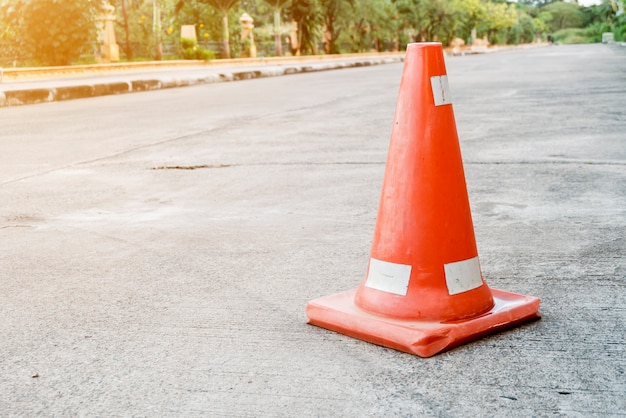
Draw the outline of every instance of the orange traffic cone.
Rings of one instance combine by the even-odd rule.
[[[358,289],[322,297],[307,303],[307,314],[309,323],[380,345],[427,357],[496,331],[539,317],[539,299],[489,288],[482,277],[475,239],[460,150],[441,43],[416,43],[408,44],[369,264],[366,276]]]

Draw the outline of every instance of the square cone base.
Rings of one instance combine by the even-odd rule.
[[[491,289],[495,304],[491,310],[477,317],[457,321],[445,322],[392,318],[373,314],[361,309],[354,304],[356,289],[316,299],[308,303],[306,311],[309,323],[321,327],[372,343],[423,357],[428,357],[482,337],[522,323],[541,318],[538,310],[540,302],[538,298],[521,295],[495,289]]]

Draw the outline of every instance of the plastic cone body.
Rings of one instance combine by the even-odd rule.
[[[307,313],[310,323],[375,343],[426,357],[505,327],[538,317],[539,299],[491,289],[485,283],[480,269],[465,179],[442,48],[440,43],[408,44],[390,144],[387,163],[367,274],[358,289],[314,300],[307,305]]]

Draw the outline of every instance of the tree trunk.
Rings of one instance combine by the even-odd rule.
[[[130,42],[130,31],[129,27],[128,16],[126,8],[126,0],[122,0],[121,3],[123,19],[123,26],[125,34],[125,45],[124,50],[126,57],[128,61],[132,61],[133,57],[133,53],[132,48]]]
[[[162,60],[163,53],[161,39],[161,22],[160,7],[159,0],[153,0],[153,32],[155,44],[155,59],[159,61]]]
[[[227,11],[224,11],[224,14],[222,19],[223,25],[223,32],[222,36],[223,40],[223,58],[230,58],[229,35],[228,20],[228,16]]]
[[[275,47],[275,52],[276,56],[282,56],[282,44],[280,32],[280,8],[276,8],[274,11],[274,25]]]
[[[326,30],[328,34],[326,49],[326,53],[331,54],[336,54],[339,52],[336,43],[337,38],[338,40],[340,30],[336,30],[334,25],[336,18],[333,16],[326,16],[325,21],[326,26]]]
[[[296,52],[296,56],[300,56],[304,51],[305,53],[305,48],[302,47],[302,31],[303,26],[302,22],[298,22],[297,27],[297,38],[298,46]]]

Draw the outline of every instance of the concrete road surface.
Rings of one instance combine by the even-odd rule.
[[[542,319],[426,359],[390,350],[305,324],[305,306],[310,299],[357,287],[366,271],[401,72],[402,63],[0,109],[0,416],[192,416],[215,417],[301,416],[584,417],[626,415],[626,116],[626,47],[597,45],[547,47],[446,59],[483,274],[490,287],[541,297]]]

